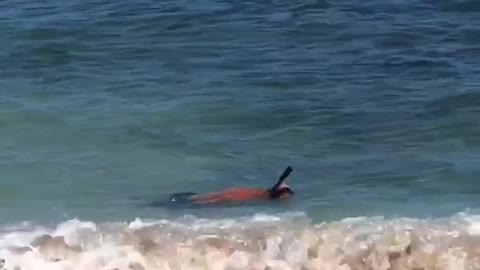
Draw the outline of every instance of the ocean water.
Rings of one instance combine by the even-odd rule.
[[[480,269],[480,216],[479,209],[480,137],[480,3],[472,0],[418,1],[321,1],[224,1],[220,0],[184,1],[121,0],[23,1],[0,0],[0,251],[0,267],[10,270],[179,269],[309,269],[343,270]],[[172,192],[210,192],[232,187],[270,187],[287,165],[295,169],[287,181],[297,194],[288,202],[209,207],[174,207],[160,203],[151,208],[150,203],[165,201]]]

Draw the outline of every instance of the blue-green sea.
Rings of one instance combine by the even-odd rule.
[[[212,222],[246,220],[246,229],[262,229],[248,223],[265,215],[283,223],[299,214],[313,224],[346,224],[344,219],[363,217],[373,224],[378,217],[403,226],[410,219],[430,225],[476,219],[479,207],[480,143],[480,4],[473,0],[419,1],[355,1],[305,0],[234,1],[218,0],[186,1],[120,0],[24,1],[2,0],[0,4],[0,194],[0,227],[5,228],[0,246],[9,241],[7,236],[18,231],[38,231],[37,226],[69,227],[71,222],[90,222],[96,226],[146,220],[170,222],[187,219],[187,224],[208,220]],[[295,169],[287,180],[296,195],[288,202],[269,202],[223,207],[172,207],[168,205],[148,206],[151,202],[165,200],[174,192],[211,192],[233,187],[270,187],[288,165]],[[169,269],[204,269],[174,266]]]

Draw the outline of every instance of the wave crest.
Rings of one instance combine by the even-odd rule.
[[[210,220],[187,217],[176,220],[160,220],[100,223],[69,220],[53,228],[25,226],[0,230],[0,257],[5,260],[3,267],[7,269],[91,270],[95,269],[116,270],[131,269],[135,270],[160,269],[215,269],[244,269],[259,270],[276,269],[309,270],[319,269],[326,270],[354,270],[459,269],[480,269],[480,222],[478,217],[464,214],[441,220],[426,220],[402,218],[386,219],[380,217],[350,218],[337,221],[312,224],[306,215],[300,213],[277,216],[258,215],[239,219]]]

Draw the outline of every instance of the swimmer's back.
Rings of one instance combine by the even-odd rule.
[[[227,190],[220,192],[206,194],[200,195],[193,195],[191,198],[191,202],[199,204],[209,203],[232,202],[238,202],[253,201],[261,199],[265,199],[268,198],[268,194],[265,190],[261,189],[251,188],[232,188]]]

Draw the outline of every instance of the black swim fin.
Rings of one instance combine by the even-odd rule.
[[[171,203],[187,203],[191,201],[191,197],[197,194],[193,192],[184,192],[182,193],[175,193],[170,196],[169,201]]]

